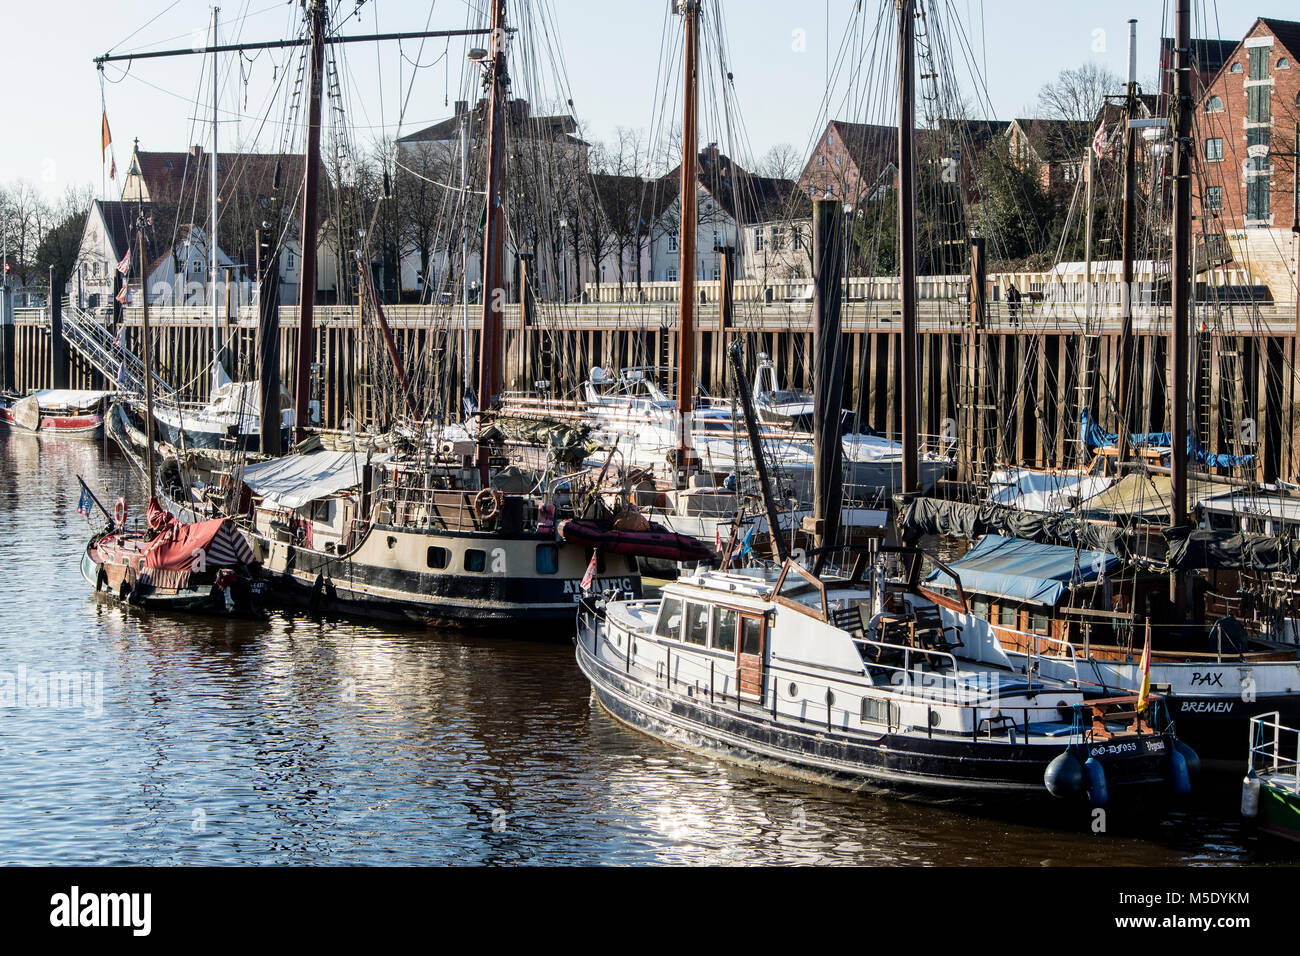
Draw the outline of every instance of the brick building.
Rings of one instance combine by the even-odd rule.
[[[1296,294],[1293,178],[1296,124],[1300,117],[1300,22],[1260,18],[1233,49],[1197,101],[1196,136],[1201,176],[1194,190],[1193,213],[1211,243],[1224,236],[1236,262],[1269,285],[1276,300],[1292,301]]]

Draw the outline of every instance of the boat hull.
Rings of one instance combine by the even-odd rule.
[[[358,618],[435,626],[474,627],[513,625],[498,632],[505,637],[527,636],[539,629],[558,634],[570,634],[582,591],[581,582],[588,558],[580,548],[560,546],[555,573],[536,573],[535,550],[540,545],[554,545],[554,537],[542,534],[507,536],[476,532],[442,532],[375,526],[357,548],[345,555],[331,554],[245,532],[263,554],[263,570],[275,600],[292,608]],[[641,595],[641,580],[631,559],[606,557],[610,572],[597,574],[595,589]],[[486,552],[484,571],[466,571],[463,555],[470,549]],[[439,548],[448,550],[449,558],[444,569],[428,568],[427,552]],[[522,620],[528,622],[524,632],[517,627]]]
[[[15,421],[11,409],[7,408],[0,408],[0,422],[9,426],[17,431],[67,438],[86,439],[97,439],[103,435],[104,415],[99,412],[75,415],[56,415],[42,414],[36,429],[24,428]]]
[[[1257,823],[1259,829],[1274,836],[1300,843],[1300,794],[1264,783],[1260,788],[1260,796]]]
[[[863,790],[935,802],[990,803],[1038,798],[1051,802],[1044,784],[1044,768],[1068,743],[1055,747],[981,743],[953,735],[831,734],[816,720],[798,726],[777,722],[763,708],[733,699],[722,704],[655,686],[612,667],[593,653],[587,641],[596,640],[592,632],[578,637],[576,657],[598,703],[618,721],[666,743],[778,776],[858,791]],[[1112,763],[1102,754],[1116,796],[1167,787],[1168,738],[1151,737],[1152,752]]]

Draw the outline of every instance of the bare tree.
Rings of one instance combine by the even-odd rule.
[[[1043,86],[1038,93],[1038,114],[1044,118],[1080,122],[1093,123],[1105,102],[1106,95],[1120,92],[1123,82],[1118,76],[1092,62],[1087,62],[1076,68],[1062,71],[1056,80]]]
[[[797,180],[804,166],[803,158],[790,143],[779,143],[770,148],[757,165],[755,172],[762,176],[790,180]]]

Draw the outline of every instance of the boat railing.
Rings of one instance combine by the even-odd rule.
[[[1250,740],[1249,771],[1257,774],[1262,772],[1290,777],[1288,788],[1294,793],[1300,793],[1300,730],[1280,724],[1280,712],[1275,711],[1251,717],[1250,722]]]
[[[1024,639],[1024,643],[1032,649],[1024,651],[1003,649],[1009,658],[1023,657],[1027,659],[1031,656],[1036,657],[1043,657],[1043,645],[1048,645],[1062,650],[1064,653],[1050,656],[1068,659],[1072,665],[1077,665],[1078,661],[1077,653],[1074,645],[1067,641],[1050,636],[1021,631],[996,625],[990,625],[1000,632],[1011,635],[1018,639]]]

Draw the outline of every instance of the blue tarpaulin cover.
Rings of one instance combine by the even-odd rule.
[[[1250,465],[1253,459],[1251,455],[1236,456],[1224,453],[1212,453],[1203,448],[1195,434],[1189,432],[1187,440],[1187,460],[1211,467],[1229,468]],[[1102,447],[1111,447],[1117,444],[1118,434],[1106,433],[1091,417],[1087,409],[1083,409],[1080,416],[1081,436],[1089,452]],[[1135,446],[1171,447],[1173,437],[1167,432],[1154,433],[1132,433],[1129,440]]]
[[[1071,583],[1080,584],[1091,582],[1120,565],[1119,559],[1108,553],[1047,544],[990,534],[984,536],[966,555],[948,565],[958,574],[964,590],[1051,606],[1057,603]],[[951,585],[951,579],[937,571],[927,579],[938,586]]]

